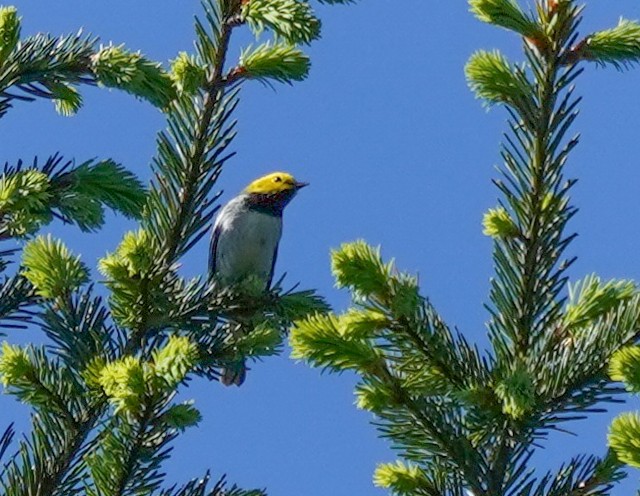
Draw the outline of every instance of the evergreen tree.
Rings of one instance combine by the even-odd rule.
[[[625,380],[633,391],[640,391],[638,349],[631,346],[640,336],[640,294],[635,283],[624,280],[604,281],[594,275],[569,284],[567,271],[576,259],[568,250],[575,236],[567,227],[576,210],[568,197],[576,181],[565,177],[565,165],[579,138],[570,134],[581,101],[573,88],[587,63],[627,68],[640,60],[640,24],[622,19],[617,26],[581,37],[578,30],[583,10],[575,0],[536,0],[529,10],[515,0],[470,0],[471,11],[479,20],[507,29],[523,41],[524,63],[514,64],[498,51],[475,52],[465,68],[470,87],[488,105],[502,105],[509,113],[509,128],[501,148],[501,177],[493,181],[501,194],[498,205],[484,216],[484,233],[492,238],[495,273],[490,285],[488,330],[491,348],[484,353],[445,323],[427,297],[420,295],[416,277],[397,271],[392,262],[384,262],[379,250],[360,241],[343,245],[332,253],[332,268],[339,287],[350,289],[354,305],[343,314],[317,314],[297,322],[290,337],[294,357],[333,372],[356,371],[360,380],[355,391],[358,407],[372,412],[379,432],[399,451],[400,460],[377,467],[373,482],[397,495],[459,496],[566,496],[603,495],[624,476],[624,462],[639,465],[640,420],[636,415],[620,417],[612,426],[610,452],[575,457],[553,472],[540,474],[529,465],[530,457],[551,432],[566,430],[565,424],[602,410],[605,403],[619,400],[624,389],[614,381]],[[608,364],[615,353],[609,377]]]
[[[191,402],[179,403],[173,400],[179,388],[194,375],[216,380],[221,368],[244,357],[254,359],[279,353],[284,335],[293,320],[326,309],[323,300],[310,291],[284,291],[281,281],[267,292],[245,285],[223,289],[208,281],[204,264],[201,277],[186,280],[179,272],[179,262],[207,232],[216,209],[216,182],[224,164],[233,156],[234,114],[242,84],[253,79],[269,85],[304,80],[311,61],[300,47],[320,37],[320,22],[308,2],[300,0],[202,0],[203,15],[195,20],[195,53],[178,53],[168,73],[158,64],[121,46],[99,45],[96,37],[82,35],[21,37],[21,20],[15,7],[0,7],[0,117],[14,105],[40,98],[52,99],[61,115],[73,114],[81,107],[80,85],[94,85],[117,88],[149,101],[167,114],[167,130],[159,134],[151,184],[147,188],[126,168],[110,160],[88,161],[76,166],[57,155],[41,162],[6,164],[0,182],[0,238],[26,240],[23,248],[2,251],[0,269],[5,272],[0,288],[0,319],[5,329],[35,326],[44,332],[44,345],[19,346],[4,342],[0,359],[0,378],[6,391],[32,407],[32,431],[17,442],[10,426],[0,438],[0,488],[5,496],[138,495],[189,496],[263,494],[226,486],[223,480],[211,485],[209,474],[183,485],[167,487],[161,465],[170,455],[172,442],[181,431],[198,423],[202,415]],[[102,228],[105,206],[139,221],[139,228],[125,235],[120,245],[99,262],[109,292],[106,301],[92,282],[88,268],[57,239],[37,233],[54,219],[76,224],[83,232]],[[261,43],[245,49],[236,63],[226,64],[232,33],[247,26]],[[344,4],[349,0],[323,0],[329,4]],[[11,271],[7,268],[16,258],[21,262]]]

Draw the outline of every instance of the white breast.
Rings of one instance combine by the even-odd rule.
[[[256,276],[268,282],[273,277],[271,273],[282,231],[282,218],[247,209],[240,209],[230,203],[221,212],[216,222],[216,226],[220,232],[217,244],[215,257],[215,268],[216,276],[229,281],[237,281],[252,275]]]

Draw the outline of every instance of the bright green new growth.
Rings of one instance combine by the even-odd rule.
[[[356,293],[363,296],[380,295],[386,294],[388,290],[388,280],[392,271],[392,263],[384,264],[380,255],[380,247],[374,248],[360,240],[355,242],[344,244],[337,250],[332,251],[331,258],[332,266],[332,272],[336,280],[338,287],[351,289]]]
[[[640,414],[636,412],[630,412],[619,415],[612,423],[609,429],[608,437],[609,445],[619,460],[633,467],[640,468]],[[640,347],[636,345],[621,348],[611,358],[609,366],[609,374],[612,380],[624,383],[627,391],[636,394],[640,394]]]
[[[9,236],[24,237],[33,233],[44,224],[50,222],[52,216],[48,208],[51,197],[51,185],[47,175],[37,170],[25,170],[10,174],[3,174],[0,180],[0,211],[2,228]]]
[[[146,383],[150,378],[145,376],[143,366],[139,359],[134,357],[126,357],[121,360],[109,364],[104,367],[100,375],[99,380],[100,385],[112,404],[115,406],[116,412],[138,413],[146,388]]]
[[[481,21],[499,26],[516,32],[526,37],[538,37],[542,31],[540,25],[533,19],[522,11],[515,0],[470,0],[471,12]]]
[[[139,218],[146,198],[143,186],[135,176],[121,166],[109,160],[95,163],[87,162],[72,170],[67,170],[68,164],[56,170],[61,159],[55,155],[47,161],[42,171],[35,168],[6,168],[0,179],[0,237],[27,237],[52,220],[54,215],[61,216],[65,221],[75,223],[83,231],[94,231],[103,225],[105,206],[128,217]]]
[[[423,471],[417,465],[411,464],[408,465],[400,461],[396,461],[396,463],[381,464],[376,468],[373,479],[374,484],[379,487],[391,489],[393,493],[402,496],[411,496],[417,494],[421,494],[419,490],[425,488],[428,482]]]
[[[584,44],[581,54],[585,59],[604,64],[611,64],[618,68],[640,62],[640,26],[637,22],[624,19],[621,19],[617,27],[597,32],[587,37],[585,46]]]
[[[39,236],[25,245],[22,256],[22,274],[34,287],[36,293],[44,298],[53,299],[70,293],[89,281],[88,269],[80,260],[80,256],[73,256],[63,243],[59,240],[54,240],[49,234],[47,237]]]
[[[522,79],[518,73],[514,71],[506,58],[497,51],[490,52],[484,51],[477,51],[470,59],[465,67],[465,72],[468,83],[478,98],[486,100],[487,104],[509,103],[517,105],[527,101],[529,97],[526,81]]]
[[[6,342],[2,342],[2,352],[0,356],[0,381],[5,387],[14,386],[20,383],[26,377],[33,373],[33,366],[29,357],[25,350],[18,346],[13,346]]]
[[[612,380],[625,383],[627,390],[631,392],[640,393],[640,347],[636,346],[630,346],[618,350],[611,358],[609,366],[609,374]]]
[[[269,28],[278,37],[291,44],[303,43],[308,44],[320,36],[321,23],[315,16],[311,7],[306,1],[292,0],[248,0],[242,4],[242,16],[249,24],[254,33],[259,36],[265,28]]]
[[[108,279],[104,282],[111,290],[110,305],[113,318],[121,325],[129,327],[134,327],[140,323],[143,318],[159,318],[163,313],[162,308],[167,302],[167,297],[158,284],[162,274],[153,271],[158,251],[155,240],[148,231],[140,229],[125,234],[123,240],[115,251],[107,255],[99,261],[99,270]]]
[[[145,397],[170,394],[179,386],[196,364],[197,358],[197,351],[195,345],[186,338],[172,336],[164,347],[154,351],[152,361],[144,362],[134,357],[126,357],[120,360],[105,365],[98,376],[98,383],[109,398],[117,411],[132,415],[139,415],[144,405]],[[181,410],[168,414],[176,420]],[[188,412],[182,411],[182,416],[186,416]]]
[[[109,87],[121,89],[135,96],[145,99],[160,108],[165,108],[176,96],[171,78],[161,68],[160,64],[147,60],[139,53],[133,53],[126,50],[121,46],[109,45],[100,49],[92,58],[92,68],[96,75],[100,84]]]
[[[496,396],[502,401],[502,412],[516,420],[523,418],[532,411],[536,405],[536,394],[534,380],[524,366],[518,366],[498,383],[495,388]]]
[[[569,296],[564,318],[567,328],[578,328],[596,320],[619,307],[624,302],[630,299],[637,294],[636,284],[632,281],[622,280],[613,280],[603,283],[600,278],[595,275],[591,275],[569,286],[568,295]]]
[[[154,375],[163,382],[163,386],[170,390],[174,389],[183,381],[194,366],[198,357],[197,346],[186,337],[181,337],[171,336],[167,344],[162,348],[158,350],[154,350],[152,364]]]
[[[167,426],[173,429],[177,429],[184,431],[186,428],[196,426],[202,419],[201,413],[190,403],[183,403],[181,404],[173,405],[164,413],[160,419],[163,422],[167,424]]]
[[[76,114],[81,107],[83,101],[80,92],[74,87],[68,84],[62,83],[51,83],[49,87],[57,112],[64,116],[71,116]]]
[[[619,460],[635,468],[640,468],[640,443],[637,441],[640,440],[640,415],[636,413],[625,413],[617,417],[612,423],[609,430],[608,438],[609,444]]]
[[[382,312],[376,309],[356,309],[352,308],[342,315],[338,317],[338,328],[340,333],[347,339],[364,339],[373,338],[377,332],[387,328],[390,324],[388,317]]]
[[[381,381],[374,381],[370,384],[358,384],[355,389],[356,403],[357,408],[378,414],[398,406],[401,402],[396,398],[394,390]]]
[[[11,52],[15,49],[20,37],[20,19],[18,16],[16,7],[11,6],[0,7],[0,66]]]
[[[100,260],[99,265],[100,272],[114,281],[127,280],[132,277],[139,277],[148,272],[152,265],[154,260],[153,238],[144,230],[140,230],[126,233],[121,243],[115,252]]]
[[[283,83],[289,83],[306,79],[310,69],[310,58],[298,48],[285,43],[277,42],[266,42],[255,48],[249,47],[242,51],[240,58],[240,74],[249,79],[255,79],[267,83],[271,80]]]
[[[484,234],[491,237],[498,238],[509,238],[518,236],[520,232],[517,226],[507,211],[502,207],[497,207],[499,208],[489,210],[484,216],[483,220]]]
[[[347,370],[356,370],[364,373],[378,370],[382,362],[380,356],[369,341],[346,336],[341,332],[339,318],[334,315],[329,314],[312,316],[297,322],[291,330],[290,341],[292,349],[292,359],[305,359],[315,366],[322,367],[333,372],[341,372]]]
[[[194,57],[185,52],[180,52],[175,60],[172,61],[171,71],[170,75],[175,84],[179,94],[194,95],[204,84],[206,80],[206,69],[197,64]]]

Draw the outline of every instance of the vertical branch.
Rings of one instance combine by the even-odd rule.
[[[212,124],[212,120],[224,98],[226,88],[223,79],[224,67],[232,31],[235,25],[232,21],[238,13],[239,4],[235,0],[225,3],[232,6],[228,12],[224,13],[220,21],[220,28],[217,34],[217,41],[212,59],[214,71],[207,82],[205,95],[202,105],[202,116],[198,123],[196,136],[194,142],[193,152],[187,161],[184,184],[181,194],[182,201],[179,206],[177,218],[168,234],[166,250],[166,263],[171,264],[179,253],[179,248],[187,221],[195,209],[194,200],[202,172],[203,163],[206,159],[206,147]]]

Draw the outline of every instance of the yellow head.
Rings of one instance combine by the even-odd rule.
[[[294,193],[298,190],[308,185],[309,183],[297,182],[292,175],[285,172],[275,172],[264,176],[254,181],[247,186],[244,191],[245,193],[261,195],[272,195],[280,193]]]

